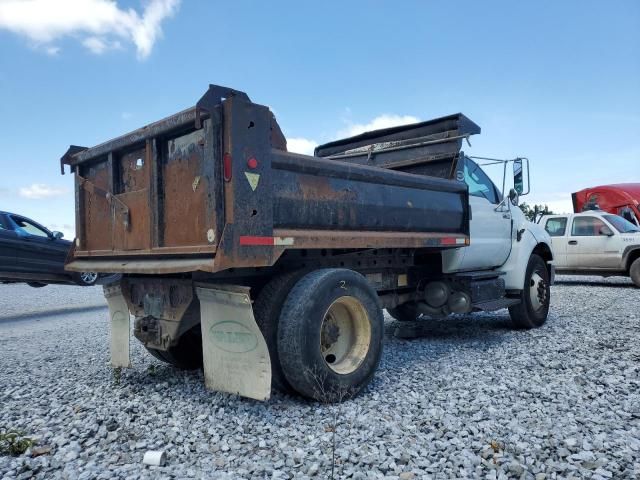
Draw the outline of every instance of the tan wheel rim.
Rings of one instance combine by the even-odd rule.
[[[349,374],[358,369],[366,357],[371,341],[371,324],[367,312],[358,299],[350,296],[345,296],[337,299],[330,305],[324,316],[321,327],[320,346],[322,355],[328,367],[338,374]]]

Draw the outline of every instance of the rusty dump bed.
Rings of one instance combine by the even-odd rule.
[[[453,248],[468,244],[469,222],[467,185],[459,181],[458,161],[462,139],[480,131],[479,127],[460,114],[411,125],[372,132],[318,147],[315,157],[286,152],[286,140],[269,108],[252,103],[245,93],[213,85],[192,108],[92,148],[71,146],[60,162],[75,173],[77,238],[67,266],[68,270],[137,273],[215,272],[231,268],[272,266],[286,249]]]

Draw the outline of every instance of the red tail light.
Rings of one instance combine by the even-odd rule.
[[[230,154],[229,153],[225,153],[223,157],[223,173],[224,179],[227,183],[231,180],[232,176],[232,158]]]

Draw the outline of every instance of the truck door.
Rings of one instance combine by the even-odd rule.
[[[501,197],[492,181],[480,167],[470,159],[466,157],[464,168],[464,177],[469,189],[471,213],[470,230],[471,243],[466,249],[459,270],[473,270],[488,269],[500,266],[506,261],[511,250],[512,240],[512,223],[509,202],[500,206]]]
[[[567,229],[567,217],[552,217],[547,219],[544,226],[546,231],[548,232],[551,238],[554,257],[554,265],[559,268],[563,268],[566,267],[567,259],[567,241],[566,237]]]
[[[573,220],[570,234],[567,238],[567,267],[571,269],[615,269],[620,267],[620,246],[617,236],[611,227],[606,224],[603,220],[595,216],[575,216]]]

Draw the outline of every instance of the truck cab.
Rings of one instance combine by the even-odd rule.
[[[552,241],[556,271],[562,274],[614,276],[630,276],[636,285],[640,288],[640,228],[620,216],[606,212],[593,210],[581,213],[543,216],[540,223],[550,235]]]
[[[613,214],[619,215],[636,226],[640,226],[640,183],[625,183],[619,184],[605,185],[587,188],[572,194],[573,207],[576,214],[584,211],[599,210]]]

